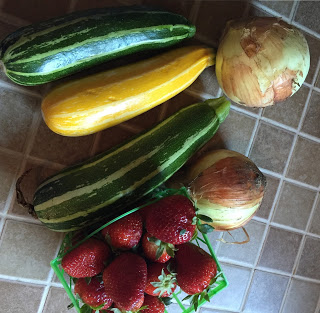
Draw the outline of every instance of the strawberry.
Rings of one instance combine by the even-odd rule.
[[[156,238],[151,236],[149,233],[145,233],[142,238],[142,247],[145,257],[154,262],[164,263],[168,261],[170,258],[174,256],[174,249],[175,251],[174,245],[163,242],[160,240]]]
[[[148,206],[148,212],[146,215],[146,229],[151,235],[165,242],[173,244],[181,244],[189,241],[192,237],[196,228],[196,216],[194,207],[191,201],[187,197],[180,195],[173,195],[162,199]]]
[[[148,295],[164,297],[169,297],[173,293],[176,288],[176,284],[175,273],[170,273],[167,268],[168,264],[154,263],[148,264],[147,275],[147,282],[146,286],[145,291]]]
[[[138,244],[142,235],[143,225],[141,216],[138,212],[134,212],[109,225],[104,228],[101,232],[103,236],[110,245],[115,249],[124,250],[128,250],[132,248]]]
[[[143,306],[147,306],[146,308],[140,311],[140,313],[163,313],[165,309],[165,305],[164,304],[158,297],[154,297],[149,295],[145,295]]]
[[[190,295],[197,294],[203,292],[213,281],[213,279],[216,275],[217,271],[217,266],[213,258],[205,251],[199,247],[191,243],[187,243],[182,245],[177,246],[177,251],[175,255],[175,261],[177,277],[177,282],[181,289],[185,292]]]
[[[143,298],[147,277],[147,266],[145,261],[141,256],[128,252],[124,252],[114,259],[106,268],[103,273],[103,279],[106,292],[114,302],[116,307],[125,311],[130,311],[138,309],[137,306],[142,305],[141,299]]]
[[[111,255],[111,251],[107,244],[100,240],[94,238],[90,238],[73,250],[66,254],[62,259],[61,265],[65,272],[70,276],[77,278],[92,277],[100,273],[105,268],[105,263]]]
[[[76,282],[74,288],[74,292],[79,295],[83,302],[88,305],[92,308],[97,308],[104,304],[104,305],[101,309],[106,309],[110,307],[113,302],[107,294],[104,287],[103,282],[101,282],[94,276],[88,284],[85,278],[79,278]]]

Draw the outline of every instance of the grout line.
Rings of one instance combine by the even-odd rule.
[[[315,313],[320,313],[320,295],[319,298],[318,303],[315,310]]]
[[[294,136],[293,142],[289,154],[283,174],[285,178],[286,174],[287,176],[289,166],[299,137],[301,128],[302,128],[305,117],[307,113],[309,103],[311,98],[312,88],[309,91],[299,123],[296,134]],[[280,312],[281,313],[284,307],[287,297],[293,276],[299,264],[305,243],[306,237],[306,232],[302,232],[302,237],[296,257],[294,263],[291,275],[290,276],[290,280],[287,286],[281,303]],[[312,81],[311,87],[313,87],[315,83],[316,78],[316,74],[319,70],[320,59],[317,66],[317,69]],[[311,213],[310,213],[306,228],[307,230],[309,226],[308,224],[311,223]],[[283,178],[281,178],[279,185],[282,186],[283,184]],[[315,200],[312,209],[312,212],[316,203]]]
[[[262,243],[259,250],[255,264],[253,268],[253,274],[252,272],[251,282],[252,280],[254,271],[257,269],[257,266],[261,256],[261,254],[263,250],[266,243],[268,233],[269,233],[270,226],[275,210],[276,205],[280,196],[284,179],[285,176],[289,167],[290,161],[292,157],[297,139],[298,135],[299,134],[295,134],[289,154],[286,163],[283,173],[280,177],[280,179],[276,194],[269,214],[269,217],[266,224],[266,228],[262,237]],[[302,122],[305,114],[308,101],[309,101],[311,91],[310,89],[305,105],[300,121],[299,126],[300,127],[302,126]],[[242,306],[241,304],[241,308],[243,311],[248,295],[250,289],[248,288],[247,288],[245,297],[243,299]]]
[[[128,120],[128,122],[124,122],[120,124],[118,124],[118,128],[119,127],[130,132],[134,134],[137,134],[143,131],[144,130],[140,127],[135,125],[136,124],[131,124]]]
[[[252,5],[256,6],[255,7],[264,11],[275,17],[279,17],[283,20],[287,22],[290,22],[290,18],[282,15],[278,12],[266,6],[255,0],[253,2],[252,0]]]
[[[91,150],[89,156],[90,154],[90,157],[94,156],[96,153],[97,149],[101,136],[101,132],[97,132],[99,133],[96,133],[94,138]]]
[[[297,280],[308,282],[318,284],[320,284],[320,280],[315,279],[311,278],[298,275],[293,275],[293,279],[294,278]]]
[[[254,113],[243,108],[235,105],[233,104],[231,104],[231,108],[235,111],[239,112],[254,118],[258,118],[260,112],[258,113]]]
[[[29,129],[26,134],[26,140],[22,152],[22,157],[20,153],[21,160],[18,167],[13,176],[13,180],[11,183],[10,189],[7,198],[0,225],[0,234],[4,228],[5,223],[7,219],[7,214],[9,210],[13,204],[15,197],[15,188],[16,182],[21,173],[25,166],[27,161],[27,157],[32,147],[40,122],[41,116],[39,111],[35,111],[33,115],[32,121]]]
[[[19,158],[23,157],[23,152],[17,151],[12,150],[4,147],[0,146],[0,153],[3,152],[3,153],[8,155],[17,157],[17,158],[21,157]]]
[[[44,159],[40,158],[31,155],[27,155],[28,159],[32,161],[34,163],[40,165],[46,166],[51,168],[54,169],[60,170],[66,167],[66,165],[58,163]]]
[[[305,247],[306,236],[306,232],[303,232],[302,236],[303,236],[301,240],[296,258],[294,263],[292,272],[291,281],[297,270],[303,251],[304,245]],[[306,226],[306,230],[309,229],[310,224],[311,224],[313,212],[315,211],[319,193],[318,193],[315,198],[312,209],[310,213],[308,221]],[[289,293],[290,289],[290,286],[287,286],[282,302],[280,309],[280,313],[283,311],[285,303],[286,303],[286,298]]]
[[[51,282],[53,278],[54,274],[53,268],[50,267],[50,269],[47,280],[47,284],[43,292],[42,296],[38,309],[37,313],[41,313],[42,312],[46,302],[50,287],[51,287]],[[55,256],[57,255],[60,249],[63,239],[63,235],[61,233],[60,239],[57,245],[57,248],[55,252]]]
[[[168,105],[168,101],[165,102],[165,103],[161,105],[160,110],[160,114],[158,115],[157,122],[160,122],[165,119],[168,109],[169,103]]]
[[[280,128],[282,128],[288,131],[295,133],[297,132],[297,129],[293,127],[289,126],[266,117],[262,117],[261,120],[270,124],[274,126],[276,126]]]
[[[21,222],[30,223],[38,225],[43,225],[38,219],[22,216],[17,215],[0,213],[0,217],[6,217],[6,219],[9,219],[15,221]]]
[[[315,197],[313,205],[309,216],[305,230],[306,230],[306,235],[309,235],[310,237],[308,230],[309,232],[310,226],[311,228],[312,219],[316,211],[318,202],[320,203],[320,192],[318,192]],[[316,235],[312,237],[320,238],[320,235]]]
[[[46,285],[43,291],[43,292],[39,305],[37,312],[38,313],[42,313],[44,306],[46,302],[50,287],[50,285]]]
[[[68,13],[72,13],[75,9],[76,5],[78,1],[76,0],[70,0],[70,4],[68,9],[67,12]]]
[[[256,119],[254,127],[249,141],[248,147],[247,147],[245,155],[248,157],[250,153],[252,150],[254,141],[257,135],[258,131],[258,129],[260,122],[262,114],[262,110],[260,110],[258,115]]]
[[[257,1],[252,1],[252,3],[255,7],[264,11],[276,17],[280,17],[283,20],[289,23],[307,33],[319,39],[320,39],[320,34],[319,34],[311,29],[307,28],[307,27],[302,25],[295,21],[291,20],[291,18],[294,18],[296,13],[296,11],[293,12],[291,11],[289,18],[281,15],[281,14],[269,8]],[[293,9],[296,10],[297,8]]]
[[[18,92],[22,94],[37,98],[37,99],[41,99],[42,98],[41,94],[23,87],[19,85],[15,84],[11,84],[11,83],[0,80],[0,87],[1,87],[14,91]]]
[[[46,281],[34,279],[29,278],[17,277],[6,275],[0,274],[0,280],[5,280],[9,281],[22,283],[33,284],[44,286],[46,285]]]
[[[219,87],[218,91],[217,92],[216,97],[220,97],[223,96],[223,92],[221,88]]]
[[[292,21],[292,25],[298,28],[309,35],[310,35],[318,39],[320,39],[320,34],[319,34],[316,32],[295,21]]]
[[[294,19],[296,15],[297,10],[299,5],[299,0],[294,0],[291,10],[289,17],[289,20],[292,24],[292,22]]]
[[[260,115],[260,120],[267,123],[271,125],[291,132],[297,135],[298,131],[296,128],[284,124],[273,120],[263,116],[262,117],[263,111],[259,111],[259,113],[257,114],[232,104],[231,109],[235,111],[257,119],[258,119]],[[199,92],[187,89],[185,92],[191,95],[202,98],[203,99],[209,99],[215,96],[204,92]],[[315,143],[320,143],[320,138],[311,135],[303,132],[299,132],[299,136],[305,139],[311,140],[317,142]],[[220,88],[219,91],[216,96],[219,97],[222,95],[222,91]],[[310,88],[313,89],[315,88]]]
[[[198,17],[198,13],[201,5],[202,0],[198,0],[200,1],[194,1],[194,2],[190,11],[189,15],[189,19],[191,23],[195,25]]]
[[[286,225],[281,224],[274,222],[270,221],[269,225],[280,229],[285,230],[299,234],[306,235],[313,238],[320,239],[320,235],[303,230],[299,229]],[[252,219],[253,220],[258,222],[267,223],[267,220],[263,218],[254,216]],[[314,209],[313,208],[310,214],[312,213]]]

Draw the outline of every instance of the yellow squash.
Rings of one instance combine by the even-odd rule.
[[[173,97],[189,86],[200,74],[206,67],[214,64],[215,55],[212,49],[200,46],[189,46],[172,50],[163,54],[132,64],[99,73],[77,80],[69,82],[54,89],[45,97],[42,103],[42,112],[45,122],[52,131],[65,136],[79,136],[91,134],[110,127],[132,118],[147,111]]]

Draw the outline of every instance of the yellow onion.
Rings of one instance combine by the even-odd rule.
[[[217,230],[230,230],[238,228],[246,224],[257,211],[262,201],[266,185],[266,181],[265,177],[254,163],[250,159],[239,153],[234,151],[222,149],[211,151],[200,158],[189,168],[188,173],[189,187],[190,195],[194,202],[197,209],[197,214],[208,216],[213,221],[208,223]]]
[[[286,99],[291,96],[300,88],[306,77],[310,66],[310,57],[308,45],[304,36],[299,30],[283,21],[278,18],[262,17],[256,17],[245,20],[234,20],[228,22],[221,39],[216,56],[216,75],[220,86],[228,97],[233,101],[239,104],[252,107],[262,107],[269,106]]]

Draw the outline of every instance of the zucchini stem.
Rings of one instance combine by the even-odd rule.
[[[21,184],[23,180],[29,173],[32,169],[32,168],[24,172],[18,179],[16,183],[16,193],[17,203],[21,206],[28,209],[28,213],[36,219],[37,219],[37,217],[36,213],[32,204],[27,202],[21,190]]]

